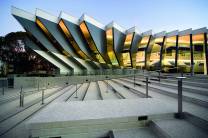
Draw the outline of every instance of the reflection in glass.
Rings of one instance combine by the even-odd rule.
[[[73,48],[80,58],[85,59],[87,59],[88,58],[85,53],[81,50],[71,34],[67,27],[62,19],[61,19],[59,23],[59,27],[60,27],[62,31],[65,35],[67,39],[73,47]]]
[[[179,69],[180,70],[184,72],[190,72],[191,66],[191,56],[190,41],[190,35],[186,35],[184,36],[179,36],[178,41],[178,61],[177,61]]]
[[[112,65],[119,66],[119,64],[115,54],[114,50],[113,46],[114,48],[113,37],[113,29],[111,29],[113,28],[109,29],[106,31],[107,43],[107,53],[109,57],[112,64]]]
[[[177,36],[170,36],[172,37],[167,37],[165,40],[164,46],[163,49],[163,57],[162,62],[163,70],[166,72],[170,72],[172,69],[172,71],[177,70],[173,67],[175,67],[176,49],[176,45],[177,41],[176,43]]]
[[[151,45],[152,44],[149,55],[148,67],[151,71],[152,70],[160,69],[160,56],[161,48],[163,44],[163,38],[165,37],[161,37],[157,38],[156,37],[153,41],[152,39]]]
[[[131,67],[131,60],[129,51],[125,51],[127,52],[122,52],[122,56],[123,62],[124,67]]]
[[[127,34],[124,44],[124,46],[122,54],[123,66],[126,67],[132,67],[131,58],[130,53],[130,49],[133,37],[133,34]]]
[[[82,22],[80,25],[80,28],[89,46],[92,52],[93,52],[94,60],[98,61],[100,63],[106,63],[103,58],[100,54],[96,47],[94,42],[91,36],[85,23],[86,22]]]
[[[144,36],[140,42],[140,44],[139,42],[137,46],[138,48],[138,52],[136,54],[136,68],[140,68],[141,69],[145,67],[145,52],[149,42],[150,36]]]
[[[193,35],[192,38],[193,50],[193,54],[194,68],[194,72],[199,73],[204,73],[204,70],[206,70],[206,65],[205,67],[206,63],[205,50],[204,38],[204,34],[196,34],[198,35]]]
[[[57,41],[55,39],[44,25],[37,17],[36,19],[36,23],[38,26],[44,33],[47,37],[53,44],[57,49],[59,52],[68,57],[70,57],[70,54],[59,45],[59,43],[57,43]]]

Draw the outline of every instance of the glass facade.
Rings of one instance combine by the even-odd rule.
[[[192,36],[193,53],[194,71],[196,73],[204,73],[205,69],[206,71],[206,65],[205,67],[206,63],[205,48],[204,40],[205,42],[204,34],[197,34]]]
[[[55,46],[58,51],[67,57],[68,57],[72,56],[65,50],[60,46],[59,45],[55,39],[44,25],[37,17],[36,19],[36,23],[38,26],[44,33],[54,46]]]
[[[185,72],[190,72],[191,70],[191,55],[190,40],[190,35],[185,35],[183,36],[179,36],[178,41],[178,62],[177,60],[178,65],[176,66],[178,66],[180,71]]]
[[[177,36],[170,36],[172,37],[167,37],[165,40],[163,50],[162,66],[162,70],[166,72],[176,71],[177,69],[175,68],[176,64],[176,52],[177,40]]]
[[[87,55],[81,50],[76,42],[68,29],[63,20],[60,20],[59,24],[58,24],[60,28],[66,37],[69,42],[72,46],[74,50],[80,58],[84,59],[84,60],[88,59]]]
[[[146,49],[148,46],[149,41],[151,36],[144,36],[140,42],[139,42],[137,46],[138,48],[138,50],[136,54],[136,68],[138,68],[143,69],[145,66],[145,55]]]
[[[124,47],[122,53],[123,66],[126,67],[132,67],[132,65],[131,61],[132,63],[131,59],[130,50],[133,37],[134,34],[127,34],[126,37],[124,44]]]
[[[121,71],[133,71],[136,69],[143,69],[156,71],[160,70],[163,72],[179,72],[190,73],[191,77],[195,73],[207,74],[208,70],[208,52],[207,27],[200,28],[195,30],[189,29],[181,31],[175,30],[168,33],[164,31],[153,35],[151,30],[141,33],[137,33],[136,27],[132,27],[131,29],[125,30],[114,22],[112,22],[106,26],[103,25],[87,15],[83,15],[79,20],[66,14],[61,13],[59,17],[51,16],[43,11],[37,10],[37,13],[33,16],[22,10],[12,7],[12,14],[23,27],[26,31],[31,33],[27,39],[29,44],[29,38],[36,44],[32,47],[48,53],[50,57],[49,60],[61,68],[61,72],[65,73],[66,72],[83,72],[82,70],[93,71],[99,69],[95,72],[101,72],[105,69],[113,70],[122,69]],[[24,47],[18,47],[21,49],[15,49],[15,51],[24,52]],[[68,61],[59,57],[64,56],[69,59]],[[71,57],[71,52],[75,53],[75,58]],[[0,59],[0,64],[2,64],[2,59]],[[41,55],[44,53],[38,51]],[[58,65],[56,61],[61,62]],[[18,45],[22,45],[20,41]],[[77,56],[81,59],[76,59]]]
[[[106,63],[103,58],[100,54],[96,47],[94,42],[87,27],[85,22],[83,22],[80,24],[80,28],[87,42],[89,47],[93,53],[92,57],[93,56],[94,56],[94,60],[100,63]]]
[[[107,53],[111,62],[112,65],[119,66],[119,64],[114,51],[114,46],[113,33],[113,29],[111,29],[113,28],[109,29],[106,31],[107,45]]]
[[[160,61],[161,49],[163,45],[163,41],[164,37],[160,37],[158,38],[154,38],[151,43],[151,46],[149,47],[150,49],[149,48],[150,52],[148,53],[148,57],[150,58],[147,58],[148,62],[147,63],[148,69],[153,70],[161,69],[160,68]]]

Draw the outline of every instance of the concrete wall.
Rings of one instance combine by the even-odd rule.
[[[14,77],[14,88],[21,88],[22,85],[23,89],[25,88],[38,88],[39,85],[39,88],[43,88],[59,86],[63,86],[67,84],[73,84],[87,82],[101,80],[116,78],[121,77],[126,75],[130,75],[134,73],[134,70],[128,70],[116,69],[114,70],[110,70],[108,71],[112,73],[111,74],[105,75],[96,75],[78,76],[72,76],[54,77]],[[123,75],[118,75],[121,74]],[[112,75],[113,74],[115,75]]]

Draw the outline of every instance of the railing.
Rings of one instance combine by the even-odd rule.
[[[45,95],[45,91],[48,90],[56,88],[63,88],[70,85],[66,84],[61,86],[55,86],[51,87],[39,88],[39,86],[37,90],[24,91],[23,87],[21,86],[19,94],[20,107],[24,107],[24,102],[25,96],[29,96],[28,95],[37,93],[41,92],[41,104],[44,104]],[[49,93],[48,95],[50,95]]]
[[[8,82],[7,78],[0,78],[0,86],[2,93],[3,96],[5,94],[5,90],[8,86]]]
[[[135,86],[136,76],[139,75],[139,76],[144,78],[145,79],[145,83],[146,97],[147,99],[149,96],[148,88],[149,90],[148,86],[150,78],[155,77],[157,77],[159,82],[162,81],[160,80],[164,78],[166,79],[170,78],[173,79],[173,78],[173,77],[169,77],[161,75],[161,70],[149,71],[145,70],[142,75],[140,72],[140,74],[136,74],[125,76],[128,77],[133,77],[134,81],[134,88]],[[182,115],[183,110],[182,106],[183,108],[183,97],[182,99],[183,95],[182,93],[183,83],[183,79],[185,79],[187,78],[183,76],[183,71],[179,76],[175,76],[174,75],[174,79],[176,79],[178,80],[177,84],[178,82],[178,111],[176,117],[180,118],[184,117]],[[154,74],[158,74],[158,76],[156,75]],[[178,68],[177,66],[176,68]],[[152,75],[153,74],[155,75]]]

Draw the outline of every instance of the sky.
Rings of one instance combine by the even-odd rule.
[[[134,26],[136,26],[140,32],[144,32],[152,29],[154,34],[163,31],[169,32],[175,30],[184,30],[190,28],[195,29],[204,27],[208,27],[208,0],[0,0],[0,20],[1,18],[0,27],[0,36],[6,35],[7,33],[19,31],[24,31],[24,30],[11,14],[11,6],[14,6],[32,13],[35,13],[36,8],[42,9],[52,14],[53,15],[58,16],[61,11],[63,11],[73,16],[78,18],[84,13],[92,17],[101,23],[106,25],[112,21],[114,21],[125,29],[128,29]]]

